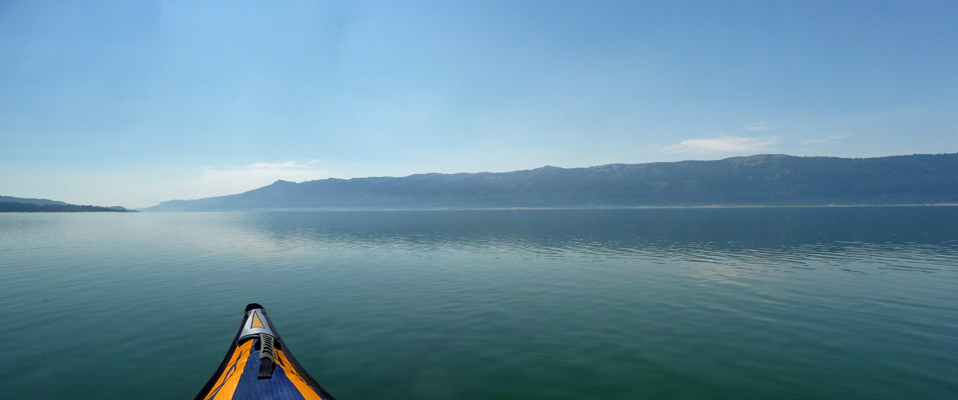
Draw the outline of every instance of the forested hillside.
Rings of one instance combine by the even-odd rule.
[[[958,203],[958,154],[939,154],[857,159],[822,157],[798,157],[783,155],[761,155],[712,161],[689,161],[666,163],[618,164],[568,169],[553,167],[502,173],[423,174],[397,178],[329,179],[297,183],[283,181],[241,194],[196,200],[179,200],[164,202],[149,211],[212,211],[266,209],[474,208],[543,207],[609,207],[654,206],[757,205],[895,204]]]

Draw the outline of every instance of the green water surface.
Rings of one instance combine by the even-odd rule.
[[[869,207],[865,208],[810,208],[361,212],[0,214],[0,398],[11,399],[191,399],[216,369],[236,331],[246,303],[261,302],[294,354],[311,374],[338,399],[958,399],[958,207]]]

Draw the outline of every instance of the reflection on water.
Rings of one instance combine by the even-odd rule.
[[[634,210],[548,210],[286,213],[252,214],[223,225],[232,235],[241,230],[248,233],[241,247],[296,248],[306,245],[345,249],[392,249],[425,254],[448,251],[523,253],[527,257],[584,257],[644,259],[657,262],[682,261],[744,268],[809,269],[832,267],[851,272],[916,271],[928,273],[958,271],[955,261],[958,247],[958,225],[946,222],[958,215],[952,207],[881,207],[871,208],[674,209]]]
[[[301,212],[197,214],[0,214],[0,301],[9,329],[30,340],[0,355],[0,391],[16,398],[187,398],[197,392],[219,362],[248,302],[262,302],[303,365],[338,398],[730,398],[949,398],[958,390],[958,207],[871,207],[857,208],[428,211],[414,212]]]

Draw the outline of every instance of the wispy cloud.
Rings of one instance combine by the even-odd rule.
[[[663,152],[671,154],[680,154],[684,153],[695,154],[722,153],[745,152],[764,151],[778,142],[776,137],[753,138],[728,136],[723,136],[718,138],[698,139],[691,139],[675,144],[664,147]]]
[[[821,144],[826,143],[837,140],[842,140],[847,138],[850,136],[847,134],[842,134],[838,135],[833,135],[825,137],[813,138],[802,141],[801,144],[808,145]]]
[[[769,121],[763,121],[750,126],[745,128],[746,130],[751,131],[758,132],[771,130],[779,128],[785,125],[773,125],[769,124]]]
[[[197,190],[204,196],[231,194],[239,193],[268,185],[278,180],[284,180],[296,182],[328,178],[331,174],[327,170],[320,168],[321,160],[313,160],[305,163],[294,161],[271,163],[260,162],[238,167],[205,167],[198,178],[194,183]]]

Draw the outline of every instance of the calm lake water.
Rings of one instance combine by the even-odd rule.
[[[294,354],[314,377],[338,399],[808,399],[958,399],[958,206],[844,208],[436,211],[422,212],[300,212],[165,214],[0,214],[0,304],[3,345],[0,354],[0,392],[5,399],[192,399],[219,365],[250,301],[263,304]]]

